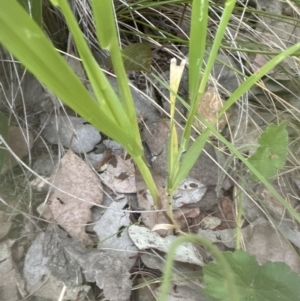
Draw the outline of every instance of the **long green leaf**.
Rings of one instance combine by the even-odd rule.
[[[253,74],[236,90],[226,102],[219,114],[219,118],[228,109],[247,91],[258,81],[278,64],[286,58],[291,55],[295,52],[300,49],[300,43],[298,43],[284,51],[280,54],[275,57],[267,63],[261,68]],[[188,152],[183,159],[181,163],[177,174],[173,181],[173,187],[177,187],[177,186],[188,174],[193,165],[193,162],[196,162],[197,158],[198,158],[202,151],[202,145],[204,146],[205,139],[208,138],[213,128],[213,126],[217,121],[217,120],[212,124],[208,125],[206,121],[202,119],[202,122],[208,127],[196,140]],[[223,137],[217,131],[213,131],[217,138],[221,140]],[[259,180],[262,181],[263,177],[260,174]],[[247,161],[247,166],[252,164]],[[259,174],[256,170],[255,176]],[[266,181],[263,181],[265,185]]]
[[[96,26],[96,31],[99,42],[102,46],[110,51],[111,58],[115,73],[117,77],[118,85],[122,100],[125,106],[126,115],[129,119],[130,127],[131,125],[132,134],[136,136],[137,141],[142,147],[142,143],[140,137],[139,130],[135,108],[130,89],[128,84],[128,80],[124,65],[116,28],[116,22],[114,18],[113,1],[109,0],[104,0],[100,1],[96,0],[91,0],[92,4],[93,12],[94,17]]]
[[[300,221],[300,216],[298,212],[294,209],[288,201],[284,199],[266,179],[259,173],[245,157],[229,142],[215,129],[213,124],[211,124],[207,123],[204,119],[201,119],[201,123],[202,121],[216,137],[231,151],[233,155],[234,155],[239,159],[248,167],[251,172],[259,181],[265,185],[265,186],[272,194],[287,210],[299,223]]]
[[[131,125],[125,113],[124,108],[116,94],[112,88],[102,70],[96,61],[89,48],[78,25],[74,15],[70,7],[68,2],[65,0],[58,0],[59,7],[60,7],[66,20],[68,26],[71,32],[82,62],[92,86],[95,94],[101,106],[102,110],[116,122],[120,127],[127,128]]]
[[[189,51],[189,86],[190,100],[192,104],[195,101],[198,90],[205,53],[206,47],[207,28],[208,18],[208,0],[194,0],[192,5],[191,28],[190,32]]]
[[[18,0],[28,12],[34,21],[40,26],[42,26],[42,0]]]
[[[192,10],[191,38],[190,45],[190,55],[189,68],[193,68],[189,72],[189,88],[191,89],[190,94],[194,98],[189,100],[191,103],[187,120],[182,137],[174,170],[179,171],[169,176],[168,189],[170,191],[174,191],[179,183],[178,181],[185,175],[186,176],[197,159],[196,154],[200,155],[202,149],[195,149],[193,145],[190,153],[192,157],[183,160],[185,164],[180,164],[181,157],[186,151],[190,140],[192,124],[198,108],[202,96],[205,90],[208,80],[211,71],[219,49],[236,0],[227,0],[225,6],[214,42],[209,57],[207,64],[201,79],[201,72],[202,62],[205,53],[206,39],[202,41],[203,45],[196,43],[197,36],[206,36],[208,12],[208,1],[204,0],[205,1],[194,0]],[[204,145],[202,141],[203,137],[198,139],[202,140],[195,143],[200,146]],[[206,134],[208,139],[209,135],[210,134]]]
[[[184,150],[187,146],[191,132],[192,124],[200,102],[203,94],[207,85],[208,80],[219,50],[221,45],[222,40],[236,2],[236,0],[226,0],[224,10],[222,15],[214,41],[208,60],[205,70],[204,70],[202,78],[198,77],[198,81],[199,80],[197,93],[194,95],[195,99],[191,99],[191,108],[189,112],[186,125],[184,131],[182,141],[182,147]],[[190,85],[194,90],[194,78],[190,78],[191,83]],[[199,17],[200,20],[205,17],[201,16],[206,12],[204,10]],[[202,51],[203,46],[199,45],[198,48]],[[209,2],[204,0],[200,2],[203,3]],[[201,30],[200,35],[205,34]],[[189,65],[190,67],[195,68],[196,66]],[[198,73],[202,72],[198,69]],[[189,50],[194,52],[194,49]],[[198,47],[195,45],[193,45],[193,47]],[[193,2],[198,2],[197,0]],[[192,28],[191,34],[193,30]],[[193,72],[196,73],[196,71]]]
[[[36,23],[32,20],[21,6],[14,0],[0,0],[0,41],[15,57],[19,59],[26,68],[30,71],[46,86],[69,106],[89,122],[96,126],[100,130],[110,137],[122,144],[130,154],[140,155],[142,150],[126,129],[117,126],[114,121],[105,114],[102,109],[92,97],[63,58],[57,52],[51,43]]]

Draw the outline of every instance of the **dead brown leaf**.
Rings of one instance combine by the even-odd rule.
[[[220,211],[214,214],[212,214],[216,217],[220,218],[222,221],[219,227],[216,228],[219,230],[230,228],[231,229],[236,227],[234,205],[230,198],[226,197],[222,197],[219,201],[219,205]]]
[[[33,145],[33,136],[31,132],[26,130],[26,129],[18,127],[10,126],[8,132],[8,142],[7,140],[8,145],[17,157],[21,159],[27,155],[31,149]],[[18,164],[18,160],[8,151],[7,152],[4,161],[3,167],[1,170],[1,174],[5,173],[8,170],[12,168]]]
[[[121,193],[136,193],[135,177],[135,173],[134,166],[131,160],[132,159],[124,160],[119,156],[115,155],[111,155],[109,161],[106,165],[105,170],[99,175],[104,184],[106,185],[114,191]]]
[[[202,117],[208,122],[210,123],[214,121],[217,117],[225,102],[220,96],[218,92],[216,87],[212,86],[209,86],[202,96],[201,101],[197,110],[197,113]],[[227,113],[221,116],[215,126],[217,130],[221,132],[224,128],[226,126],[229,115],[228,111]],[[194,124],[198,129],[202,130],[206,128],[197,118],[194,122]]]
[[[85,231],[86,224],[91,221],[91,207],[102,203],[103,195],[103,191],[101,181],[86,163],[70,150],[69,150],[62,159],[52,174],[50,180],[53,186],[48,202],[50,208],[56,222],[67,231],[70,236],[77,239],[87,245],[93,243]]]
[[[300,272],[300,268],[299,259],[297,254],[294,249],[289,242],[278,233],[270,223],[267,223],[259,225],[255,225],[252,229],[251,233],[246,241],[246,251],[251,254],[256,256],[259,263],[262,264],[268,261],[277,262],[284,262],[291,267],[293,271],[299,274]]]
[[[188,230],[190,227],[194,225],[194,221],[200,214],[200,209],[198,208],[181,208],[175,211],[174,212],[174,217],[180,226],[180,229],[184,231],[184,230]]]

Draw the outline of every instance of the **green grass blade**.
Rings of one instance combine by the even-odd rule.
[[[28,15],[24,9],[14,0],[0,0],[0,41],[15,57],[19,59],[26,68],[31,72],[47,87],[70,107],[108,136],[122,144],[130,154],[141,154],[142,150],[133,138],[127,134],[126,129],[117,126],[105,113],[98,104],[92,97],[63,58],[58,54],[53,46],[41,29]]]
[[[134,102],[133,101],[128,81],[127,75],[125,71],[122,55],[118,39],[116,23],[114,16],[113,1],[109,0],[104,0],[100,1],[96,0],[91,0],[96,27],[96,31],[99,43],[104,48],[108,49],[110,52],[111,59],[117,78],[119,91],[121,95],[121,98],[124,104],[126,116],[129,124],[127,129],[135,139],[135,143],[138,145],[139,149],[143,149],[142,143],[139,130]],[[152,196],[156,206],[158,209],[162,209],[158,191],[153,178],[146,164],[144,157],[143,151],[138,155],[132,156],[139,169]]]
[[[236,0],[227,0],[225,4],[224,10],[219,24],[217,32],[215,36],[214,41],[208,60],[199,88],[198,93],[201,97],[205,90],[210,74],[212,70],[217,57],[217,55],[221,45],[223,37],[230,19],[231,15],[236,3]],[[196,105],[196,110],[198,107],[198,105]]]
[[[218,263],[221,267],[226,280],[225,282],[228,294],[231,298],[232,301],[241,301],[241,300],[237,285],[236,286],[234,275],[230,266],[225,257],[213,243],[206,238],[191,234],[187,234],[176,238],[172,243],[168,251],[167,256],[166,262],[164,268],[164,272],[163,279],[160,291],[158,298],[159,301],[165,301],[168,299],[168,295],[170,284],[172,277],[171,277],[173,265],[175,254],[177,248],[184,243],[196,243],[205,247],[215,258]]]
[[[278,64],[298,50],[300,49],[300,43],[297,43],[272,59],[261,68],[248,78],[231,96],[226,102],[219,114],[219,117],[247,91],[258,81]],[[208,126],[208,124],[205,120],[201,119],[204,124],[210,128],[206,129],[196,140],[187,153],[184,157],[181,163],[177,174],[174,178],[172,186],[176,187],[188,174],[193,165],[193,162],[196,162],[197,158],[198,158],[202,151],[202,145],[204,146],[206,137],[208,139],[210,132],[217,121]],[[221,140],[222,136],[217,131],[213,131],[217,138]],[[262,181],[262,177],[260,174],[259,180]],[[253,175],[257,177],[257,173]],[[246,164],[250,166],[249,162]]]
[[[204,119],[200,119],[218,139],[231,151],[231,153],[243,162],[243,163],[259,181],[265,185],[265,186],[272,194],[287,210],[299,223],[300,221],[300,216],[298,212],[294,209],[288,201],[284,199],[266,179],[262,176],[242,154],[229,142],[215,129],[213,124],[211,124],[207,123]]]
[[[111,0],[104,0],[100,1],[96,0],[91,0],[93,12],[96,28],[96,32],[100,46],[105,49],[110,50],[114,41],[117,36],[117,32],[113,9]]]
[[[173,185],[172,189],[175,189],[186,177],[187,176],[199,157],[205,145],[208,140],[211,133],[210,129],[206,128],[201,134],[195,141],[184,155],[184,156],[180,165],[177,173],[173,179],[172,184]]]
[[[196,98],[200,81],[201,73],[202,68],[205,54],[206,46],[207,31],[208,15],[208,0],[200,1],[202,0],[194,0],[192,5],[191,28],[190,32],[189,51],[189,87],[190,99],[191,105],[196,99]]]
[[[26,9],[34,21],[40,26],[42,26],[42,0],[18,0],[21,5]]]
[[[218,117],[222,115],[247,91],[258,81],[265,75],[270,71],[277,65],[285,59],[300,49],[300,43],[297,43],[286,50],[282,52],[276,56],[268,62],[262,67],[250,76],[239,88],[234,91],[230,97],[226,102],[223,107],[220,111]]]
[[[125,107],[126,114],[129,120],[130,126],[133,134],[136,138],[138,143],[142,146],[134,103],[132,97],[124,65],[121,51],[118,39],[116,23],[114,16],[113,3],[111,0],[104,0],[100,1],[96,0],[91,0],[96,27],[96,31],[99,42],[102,47],[107,49],[110,51],[111,59],[117,79],[120,94]]]
[[[86,42],[68,3],[66,0],[58,0],[59,7],[62,11],[72,35],[84,67],[93,88],[93,90],[100,104],[103,111],[109,116],[118,124],[124,128],[129,128],[128,118],[127,118],[123,107],[116,94],[110,85],[106,77],[96,61],[89,48]]]
[[[186,123],[182,137],[176,163],[176,169],[179,174],[174,173],[168,177],[170,177],[168,191],[174,191],[184,175],[186,176],[197,159],[197,152],[199,157],[202,149],[194,150],[193,145],[190,154],[192,155],[190,159],[184,159],[185,165],[184,167],[180,162],[181,156],[186,152],[190,139],[192,124],[195,116],[202,96],[205,90],[211,70],[215,61],[228,23],[233,9],[235,5],[236,0],[227,0],[225,6],[214,42],[202,79],[201,76],[202,60],[203,60],[205,53],[208,10],[208,1],[194,1],[193,2],[192,12],[191,35],[189,60],[189,86],[191,99],[190,100],[190,107]],[[202,40],[203,45],[196,42],[202,35],[206,38]],[[204,144],[200,137],[199,140],[196,144],[200,146]],[[177,168],[180,165],[180,168]]]
[[[198,77],[198,81],[200,78],[200,82],[198,82],[198,89],[196,95],[194,91],[192,93],[194,99],[191,99],[191,108],[188,115],[187,119],[187,123],[185,127],[182,142],[182,149],[185,151],[190,137],[192,124],[200,102],[203,94],[207,85],[208,80],[219,50],[221,45],[222,40],[233,10],[236,2],[236,0],[227,0],[224,9],[220,22],[208,60],[206,67],[203,73],[203,78]],[[189,87],[194,89],[196,79],[192,77],[188,80],[192,81]],[[198,46],[198,47],[202,54],[202,46]],[[190,75],[194,76],[196,74],[196,70]],[[190,51],[197,51],[192,48]],[[197,48],[197,45],[193,45],[193,47]],[[209,1],[200,1],[204,3]],[[197,67],[189,65],[192,68]],[[198,17],[201,19],[202,14]],[[198,73],[202,72],[198,69]],[[193,31],[193,27],[191,33],[191,35]],[[200,34],[204,34],[202,31]],[[203,10],[203,15],[205,12]]]

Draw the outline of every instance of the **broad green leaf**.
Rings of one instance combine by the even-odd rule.
[[[126,71],[142,71],[149,72],[150,70],[152,55],[151,49],[148,43],[133,43],[122,49],[121,53],[122,53],[123,60],[124,66]],[[113,67],[110,56],[107,60],[107,65],[112,68]]]
[[[1,113],[0,114],[0,134],[5,141],[7,141],[8,131],[8,120],[6,116]],[[0,142],[0,173],[3,166],[5,156],[7,151],[4,147],[3,142],[1,145],[1,139]]]
[[[269,179],[275,175],[279,169],[283,168],[285,164],[288,154],[288,133],[286,129],[286,123],[284,120],[280,125],[270,124],[267,128],[265,132],[261,134],[259,141],[260,146],[252,156],[248,160],[251,165],[259,171],[261,175],[267,179]],[[252,173],[252,178],[258,182],[258,178],[254,175]]]
[[[285,263],[279,262],[268,262],[261,266],[257,263],[256,258],[243,251],[235,251],[234,253],[228,252],[223,253],[235,276],[235,282],[241,297],[241,301],[272,301],[279,300],[290,301],[299,300],[300,292],[300,277],[289,268]],[[206,286],[204,290],[205,294],[214,300],[227,301],[231,301],[233,297],[228,294],[227,285],[227,281],[219,264],[214,263],[210,263],[203,268],[204,272],[204,281]]]

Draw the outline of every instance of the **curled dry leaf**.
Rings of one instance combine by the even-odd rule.
[[[93,243],[85,231],[85,225],[91,221],[91,207],[102,203],[103,197],[103,193],[101,181],[88,165],[69,149],[52,174],[50,180],[53,185],[53,187],[48,200],[48,204],[56,222],[68,232],[70,236],[77,239],[87,245]]]
[[[218,218],[222,221],[219,226],[218,229],[234,228],[236,227],[235,216],[235,210],[234,205],[232,201],[229,197],[222,197],[219,201],[219,207],[220,211],[217,212],[213,215]]]
[[[182,230],[186,230],[190,229],[190,226],[194,226],[194,222],[196,218],[200,215],[200,209],[198,208],[181,208],[179,209],[174,211],[174,217],[180,226],[181,231]]]
[[[212,86],[209,86],[203,95],[198,108],[196,112],[208,122],[210,123],[216,120],[217,117],[225,102],[220,96],[218,92],[216,87]],[[215,126],[217,130],[221,132],[224,128],[226,126],[229,115],[228,111],[227,113],[221,116]],[[194,124],[199,130],[204,130],[206,127],[197,119],[195,119]]]
[[[221,224],[221,220],[217,217],[211,216],[206,216],[201,222],[201,224],[204,229],[208,229],[212,230],[216,228]]]
[[[124,160],[120,157],[113,154],[110,158],[109,163],[107,163],[105,170],[99,175],[104,184],[106,185],[114,191],[121,193],[136,193],[135,177],[135,173],[134,166],[131,160]]]

